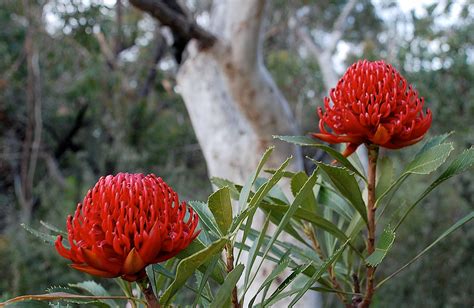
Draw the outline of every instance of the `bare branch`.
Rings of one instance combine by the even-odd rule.
[[[100,30],[99,32],[98,32],[94,34],[99,44],[100,48],[101,51],[107,63],[112,70],[113,70],[117,67],[116,58],[116,57],[111,48],[110,45],[104,35]]]
[[[192,20],[188,18],[183,14],[178,13],[165,3],[163,1],[145,0],[129,0],[132,5],[139,9],[148,13],[160,21],[162,25],[170,27],[172,31],[178,33],[182,36],[190,39],[193,38],[199,41],[201,48],[205,49],[210,47],[214,44],[216,40],[215,36],[198,25]]]
[[[156,77],[157,71],[157,65],[161,59],[164,55],[166,50],[166,43],[165,39],[158,28],[155,35],[156,39],[155,48],[153,55],[153,59],[148,72],[146,80],[143,86],[139,92],[139,97],[143,98],[147,97],[150,90]]]
[[[333,26],[331,34],[331,40],[327,45],[327,49],[333,52],[335,49],[344,32],[344,30],[347,24],[347,19],[351,13],[357,2],[357,0],[349,0],[345,5],[342,10],[340,14],[337,18]]]

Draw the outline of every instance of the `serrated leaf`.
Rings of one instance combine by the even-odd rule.
[[[69,284],[69,286],[77,288],[85,291],[89,293],[94,296],[110,296],[110,294],[105,290],[103,286],[93,281],[86,281],[75,284]],[[118,307],[117,303],[113,300],[109,299],[106,299],[102,300],[98,300],[110,306],[111,307]]]
[[[130,298],[123,296],[92,296],[80,295],[63,292],[55,292],[57,293],[52,293],[36,295],[25,295],[16,297],[0,303],[0,306],[9,306],[12,304],[28,301],[48,301],[63,300],[82,304],[87,303],[96,302],[99,300],[109,299],[124,300],[130,300]],[[143,301],[135,298],[134,300],[139,301]]]
[[[310,288],[322,275],[325,271],[326,272],[328,267],[335,262],[340,256],[350,241],[346,241],[343,245],[341,245],[331,257],[325,261],[322,265],[310,278],[305,284],[298,292],[289,305],[289,307],[293,307]]]
[[[197,268],[203,264],[208,261],[216,254],[220,253],[225,245],[229,241],[225,238],[221,238],[202,250],[180,261],[177,267],[175,279],[170,285],[164,292],[160,300],[161,304],[167,305],[171,299],[181,287],[185,284],[186,280],[190,277]]]
[[[405,212],[400,220],[396,225],[395,229],[396,231],[409,214],[427,195],[439,185],[445,181],[456,175],[458,175],[466,171],[474,166],[474,147],[471,147],[463,152],[453,160],[446,170],[424,191],[420,196]]]
[[[353,174],[346,168],[329,165],[313,160],[329,178],[334,187],[351,203],[355,210],[359,213],[367,224],[367,216],[366,207],[364,202],[362,196],[359,186]]]
[[[366,258],[366,264],[372,267],[377,267],[382,261],[391,247],[394,241],[396,236],[394,230],[387,226],[384,230],[376,246],[375,251],[371,255]]]
[[[229,187],[230,192],[232,200],[237,200],[239,199],[240,191],[242,190],[242,186],[236,184],[229,180],[223,178],[215,177],[211,177],[210,181],[213,184],[219,189],[225,187],[225,186]]]
[[[203,224],[207,229],[207,231],[213,234],[214,236],[219,237],[220,232],[216,221],[211,211],[206,203],[199,201],[189,201],[188,203],[198,215],[199,217],[199,222]]]
[[[56,236],[39,231],[32,228],[22,223],[21,226],[27,231],[34,236],[40,239],[46,243],[54,245],[57,238],[57,236]]]
[[[209,196],[208,201],[208,205],[216,221],[220,231],[221,235],[226,235],[232,223],[233,216],[232,215],[232,206],[230,196],[230,191],[227,186],[218,190]]]
[[[436,145],[430,148],[416,156],[414,160],[408,165],[403,174],[429,174],[434,171],[444,163],[449,155],[453,149],[452,143],[444,143],[442,144]]]
[[[217,308],[224,307],[224,305],[231,295],[233,290],[237,283],[244,269],[244,264],[238,264],[226,277],[225,282],[219,288],[212,303],[211,302],[210,308]]]
[[[272,136],[275,138],[291,143],[303,146],[308,146],[315,147],[324,151],[327,153],[349,170],[355,173],[363,179],[365,180],[365,177],[360,173],[358,169],[349,162],[349,160],[340,153],[334,149],[326,145],[318,143],[313,139],[309,137],[303,136]]]
[[[449,133],[442,134],[431,138],[426,142],[418,153],[417,155],[418,155],[426,151],[431,148],[440,144],[444,142],[447,138],[453,134],[453,132],[449,132]]]
[[[296,196],[307,180],[309,176],[304,172],[303,171],[296,173],[291,179],[291,189],[293,196]],[[310,211],[315,211],[316,209],[316,200],[313,192],[310,192],[308,196],[303,202],[302,207]]]
[[[181,260],[186,258],[206,248],[206,246],[202,242],[196,239],[190,243],[186,248],[179,253],[176,257]],[[221,263],[218,262],[214,267],[213,265],[213,270],[211,276],[214,280],[220,284],[224,283],[224,278],[223,271],[224,273],[224,268]],[[203,273],[206,273],[211,264],[210,262],[206,262],[197,268]]]
[[[388,281],[394,277],[410,265],[420,258],[438,243],[452,233],[474,218],[474,211],[471,212],[459,220],[444,232],[433,242],[419,253],[411,260],[396,271],[381,281],[375,288],[378,288]]]

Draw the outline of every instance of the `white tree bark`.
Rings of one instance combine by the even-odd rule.
[[[179,70],[177,78],[180,93],[184,100],[196,134],[207,163],[209,175],[225,178],[242,184],[255,169],[261,156],[266,148],[271,145],[276,145],[276,149],[270,159],[267,167],[276,168],[289,156],[294,156],[290,169],[301,171],[303,167],[300,149],[292,145],[273,140],[272,135],[299,135],[298,127],[287,102],[277,87],[263,63],[262,56],[262,21],[266,0],[249,0],[243,1],[225,0],[215,1],[211,17],[210,31],[217,37],[217,42],[208,50],[199,50],[197,43],[191,42],[188,47],[188,57]],[[301,307],[320,307],[320,298],[311,294],[299,303]],[[254,219],[254,226],[263,226],[263,214],[257,214]],[[257,289],[266,277],[262,273],[253,284]],[[267,274],[271,272],[270,263],[259,271]],[[252,289],[246,294],[246,298],[252,298],[256,291]]]

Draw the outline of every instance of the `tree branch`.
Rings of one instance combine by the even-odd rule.
[[[200,48],[206,49],[212,46],[216,40],[215,36],[198,25],[192,20],[174,10],[168,5],[162,1],[146,0],[129,0],[132,5],[139,9],[148,13],[160,21],[162,25],[168,26],[172,31],[177,33],[180,35],[189,39],[193,38],[199,41]]]
[[[326,45],[327,49],[331,51],[331,53],[334,51],[344,32],[344,30],[347,24],[347,19],[351,13],[357,2],[357,0],[349,0],[345,5],[336,20],[333,26],[331,34],[331,41]]]
[[[139,92],[139,97],[143,98],[147,97],[150,90],[155,80],[157,72],[157,65],[161,59],[164,55],[166,50],[166,41],[161,33],[158,28],[155,35],[156,39],[155,48],[153,55],[153,59],[148,72],[147,77],[143,86]]]

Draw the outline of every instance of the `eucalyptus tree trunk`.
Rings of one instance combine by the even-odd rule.
[[[206,160],[209,176],[225,178],[238,183],[244,183],[255,169],[265,149],[272,145],[276,147],[266,167],[276,169],[288,156],[294,156],[289,168],[295,170],[303,170],[302,156],[300,149],[291,144],[274,141],[273,135],[299,135],[298,126],[286,100],[281,93],[263,63],[262,44],[263,35],[262,22],[266,4],[266,0],[248,0],[244,1],[224,0],[214,1],[210,17],[209,29],[204,29],[190,20],[185,8],[176,6],[177,2],[172,1],[130,0],[133,5],[148,12],[173,31],[174,36],[189,38],[184,59],[179,68],[177,76],[178,90],[184,100],[198,140]],[[258,287],[272,270],[272,264],[265,264],[253,284],[254,290],[250,289],[245,298],[252,298]],[[302,307],[320,307],[319,296],[310,295],[299,301]],[[252,224],[258,229],[264,222],[263,214],[257,213]],[[290,191],[288,186],[285,190]]]

